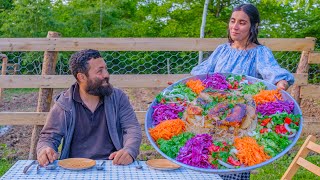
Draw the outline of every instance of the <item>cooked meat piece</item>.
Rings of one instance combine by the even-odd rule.
[[[208,115],[208,119],[213,119],[217,121],[221,119],[218,117],[222,115],[227,111],[228,111],[229,106],[228,103],[220,103],[218,104],[211,109],[209,110]]]
[[[198,97],[208,102],[212,102],[212,98],[211,97],[208,93],[202,92],[201,92]]]
[[[246,105],[244,104],[239,104],[235,105],[233,109],[232,109],[230,114],[228,114],[226,118],[223,122],[223,124],[232,126],[236,127],[240,127],[240,123],[241,124],[243,119],[246,115]]]
[[[187,108],[187,113],[191,115],[191,114],[194,115],[201,115],[203,110],[201,107],[197,106],[189,105]]]
[[[247,116],[246,117],[241,124],[241,129],[246,129],[250,126],[252,122],[255,118],[256,117],[256,113],[255,108],[251,106],[247,106],[246,108],[247,112]]]
[[[224,99],[226,99],[228,95],[229,95],[231,94],[225,91],[215,91],[213,92],[207,92],[211,97],[215,97],[221,100]]]

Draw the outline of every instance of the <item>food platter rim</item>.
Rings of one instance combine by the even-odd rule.
[[[285,148],[282,152],[277,155],[266,161],[253,166],[243,167],[232,169],[208,169],[191,166],[180,162],[168,156],[159,149],[159,148],[152,138],[148,130],[150,126],[153,122],[148,122],[148,118],[152,120],[151,116],[151,112],[152,106],[156,104],[155,103],[156,99],[155,98],[149,106],[147,112],[145,116],[145,130],[147,137],[151,144],[156,150],[159,153],[164,157],[169,160],[181,166],[192,170],[197,171],[208,173],[225,174],[239,173],[244,172],[248,172],[254,169],[259,168],[266,165],[271,163],[284,155],[295,145],[299,138],[302,132],[303,118],[301,109],[297,102],[294,99],[289,93],[281,89],[281,93],[290,98],[294,101],[294,106],[296,113],[300,114],[301,116],[299,125],[299,129],[293,139],[291,140],[292,142],[289,146]],[[201,79],[207,76],[207,74],[201,74],[203,75],[192,76],[184,78],[170,85],[162,91],[172,89],[175,85],[179,83],[184,82],[190,79]],[[266,85],[268,89],[276,89],[276,86],[263,80],[253,77],[244,75],[249,81],[253,82],[262,82]],[[225,76],[232,74],[233,75],[238,75],[240,74],[224,73],[219,73],[224,75]]]

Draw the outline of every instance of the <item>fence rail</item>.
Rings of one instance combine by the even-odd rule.
[[[0,50],[3,51],[78,51],[86,48],[90,48],[105,51],[211,51],[221,44],[228,41],[226,38],[0,38]],[[315,38],[262,38],[258,40],[263,44],[267,46],[273,51],[310,51],[314,50]]]

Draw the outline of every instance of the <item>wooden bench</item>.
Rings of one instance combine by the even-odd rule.
[[[0,112],[0,125],[34,125],[38,127],[34,129],[33,134],[29,158],[35,158],[35,154],[30,153],[35,151],[35,144],[37,141],[39,132],[44,124],[47,114],[50,108],[50,103],[41,108],[39,104],[44,104],[45,99],[52,96],[52,89],[59,88],[67,88],[76,81],[72,75],[56,75],[52,70],[55,65],[57,55],[59,51],[77,51],[89,48],[96,49],[102,51],[213,51],[218,45],[228,41],[224,38],[207,38],[203,39],[197,38],[59,38],[59,35],[49,32],[47,38],[8,38],[0,39],[0,52],[17,51],[45,51],[43,67],[49,67],[49,69],[43,69],[42,75],[2,75],[0,78],[0,88],[41,88],[39,90],[43,100],[38,100],[38,105],[37,112]],[[308,68],[305,64],[313,63],[320,64],[320,53],[313,52],[315,45],[315,38],[296,38],[292,39],[278,38],[263,38],[258,40],[273,51],[300,51],[302,53],[297,72],[294,75],[296,79],[295,86],[292,87],[294,97],[300,102],[300,98],[313,97],[320,97],[320,86],[308,85]],[[189,74],[153,74],[141,75],[143,74],[125,75],[111,75],[110,81],[115,87],[124,88],[146,88],[159,87],[164,88],[168,86],[167,82],[174,82],[183,78],[190,76]],[[140,123],[144,123],[145,111],[136,111]]]

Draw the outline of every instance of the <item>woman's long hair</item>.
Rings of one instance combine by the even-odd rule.
[[[246,48],[250,43],[256,43],[254,44],[260,45],[257,38],[258,34],[258,27],[260,23],[260,17],[258,9],[253,5],[251,4],[241,4],[233,9],[232,13],[236,11],[242,11],[246,13],[250,19],[251,26],[250,29],[249,37],[246,44]],[[228,29],[228,39],[229,43],[233,43],[234,41],[231,39],[229,27]]]

